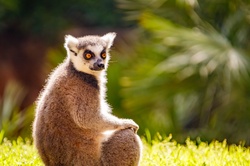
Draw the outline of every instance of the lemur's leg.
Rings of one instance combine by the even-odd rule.
[[[139,162],[141,155],[142,144],[140,139],[138,135],[136,135],[132,129],[122,129],[124,130],[119,130],[112,134],[107,141],[103,142],[102,149],[101,161],[103,166],[135,166],[139,165]]]

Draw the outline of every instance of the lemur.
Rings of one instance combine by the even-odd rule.
[[[64,46],[67,52],[67,56],[64,61],[51,73],[48,80],[37,101],[35,120],[33,124],[33,136],[35,145],[42,160],[48,166],[60,165],[89,166],[135,166],[139,164],[142,146],[140,138],[136,133],[139,127],[132,119],[120,119],[111,114],[111,109],[105,99],[105,95],[106,71],[110,57],[109,52],[117,33],[108,33],[102,36],[87,36],[76,38],[70,35],[65,36],[65,42]],[[106,131],[110,131],[108,135]]]

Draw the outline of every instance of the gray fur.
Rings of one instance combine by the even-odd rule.
[[[138,125],[134,121],[127,119],[120,119],[110,114],[110,109],[105,100],[105,71],[95,71],[94,74],[77,70],[72,62],[71,57],[76,56],[83,56],[80,54],[74,55],[68,49],[74,49],[74,51],[79,52],[92,42],[97,42],[95,44],[108,49],[112,44],[114,38],[113,34],[107,34],[103,38],[96,36],[76,39],[75,37],[66,38],[65,46],[67,50],[68,56],[63,63],[58,66],[51,74],[37,102],[35,121],[33,125],[33,136],[36,147],[45,165],[50,166],[58,165],[91,166],[118,166],[135,166],[139,164],[141,152],[141,142],[139,137],[135,134],[138,129]],[[108,130],[114,130],[113,134],[107,136],[102,133]],[[88,62],[83,60],[83,64],[88,65],[93,62]],[[83,46],[85,47],[79,47],[79,43]],[[88,43],[89,38],[93,39]]]
[[[101,45],[105,48],[106,47],[106,43],[97,36],[87,36],[79,38],[80,42],[81,41],[77,47],[79,49],[84,49],[86,46],[91,45],[91,46],[96,45],[96,44]]]

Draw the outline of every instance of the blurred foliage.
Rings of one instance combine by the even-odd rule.
[[[31,134],[31,124],[33,120],[34,114],[34,107],[30,106],[21,112],[20,109],[20,105],[25,95],[25,91],[18,83],[14,82],[10,82],[6,87],[2,98],[0,98],[0,131],[5,131],[4,136],[9,138],[10,139],[14,139],[20,136],[26,137],[26,136]]]
[[[127,19],[136,20],[140,30],[138,42],[135,48],[135,54],[130,60],[130,66],[126,71],[122,79],[123,90],[122,94],[124,98],[123,107],[133,114],[133,118],[139,123],[142,129],[148,128],[153,133],[157,132],[166,133],[172,132],[176,139],[184,140],[186,134],[192,137],[200,136],[207,140],[228,138],[230,142],[238,142],[245,139],[249,145],[250,141],[250,132],[249,128],[250,122],[250,85],[249,68],[250,64],[249,57],[250,14],[249,1],[231,0],[204,0],[200,1],[192,0],[148,0],[144,1],[140,0],[118,0],[118,7],[123,8],[127,15]]]
[[[100,1],[86,0],[59,0],[53,0],[55,1],[47,0],[40,1],[28,0],[0,0],[0,32],[6,33],[6,31],[11,31],[15,30],[18,34],[37,36],[44,40],[48,42],[55,39],[61,32],[67,28],[74,26],[81,26],[85,27],[94,26],[110,27],[115,26],[121,26],[125,24],[120,20],[121,14],[115,8],[113,0],[104,0]]]

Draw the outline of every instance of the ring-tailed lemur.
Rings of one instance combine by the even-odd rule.
[[[105,75],[109,59],[109,50],[116,35],[115,33],[109,33],[103,36],[85,36],[80,38],[76,38],[69,35],[65,37],[65,46],[68,55],[64,62],[55,69],[50,76],[37,102],[36,114],[33,126],[33,136],[35,144],[42,159],[45,165],[52,165],[97,166],[101,165],[118,166],[132,166],[139,164],[141,153],[141,143],[140,139],[136,133],[138,129],[138,125],[132,120],[126,119],[120,119],[111,115],[109,106],[105,100]],[[115,130],[108,137],[104,132],[110,130]]]

